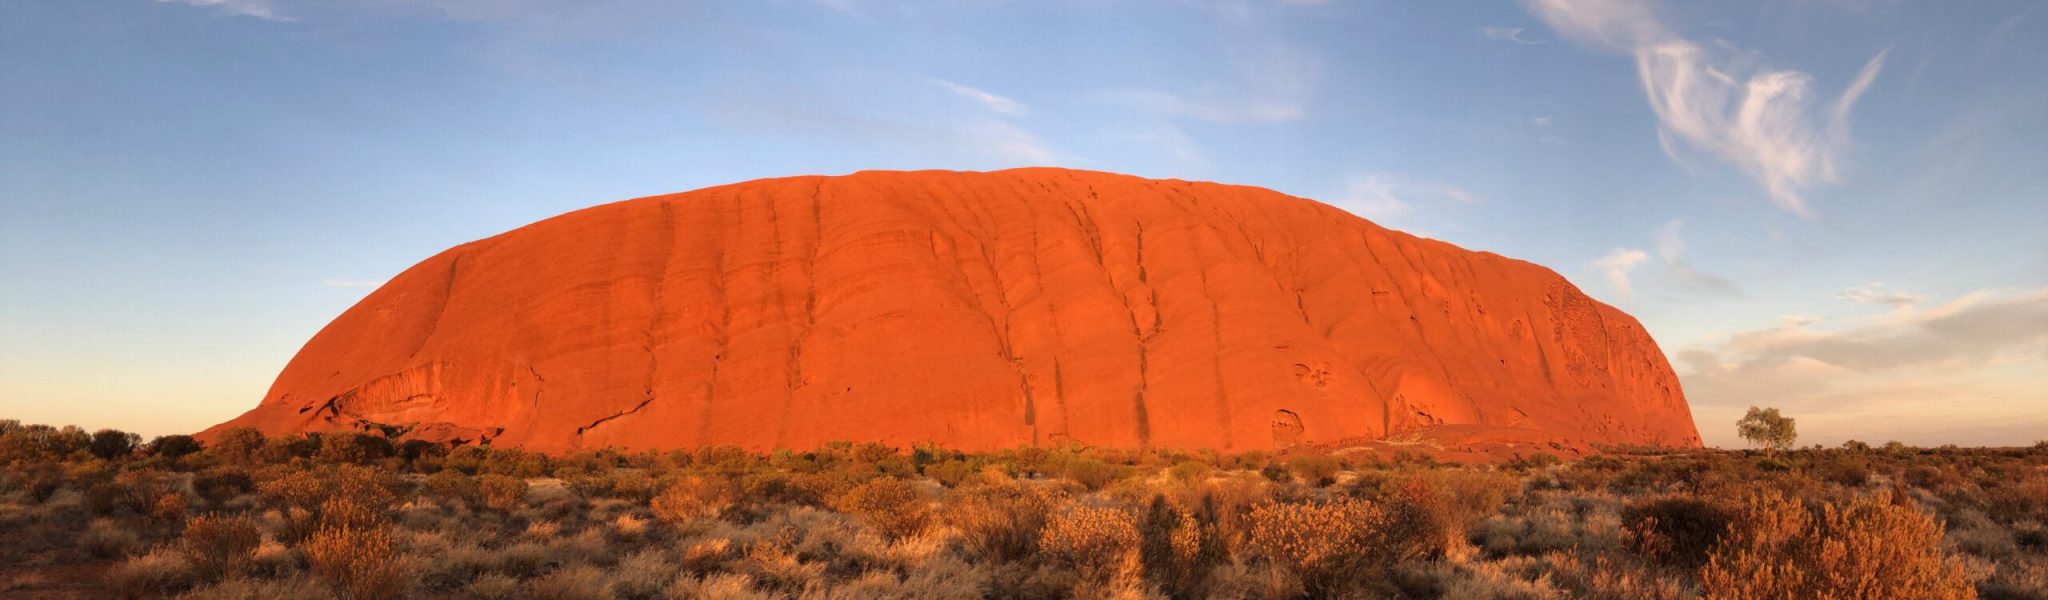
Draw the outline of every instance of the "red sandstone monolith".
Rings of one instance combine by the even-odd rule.
[[[1327,205],[1256,188],[1056,169],[995,172],[879,172],[763,180],[596,206],[453,248],[406,270],[329,324],[298,353],[255,409],[218,427],[251,426],[269,432],[384,429],[423,439],[468,441],[554,452],[609,446],[637,449],[735,445],[751,449],[806,448],[837,440],[938,444],[968,450],[1063,443],[1241,450],[1424,437],[1440,430],[1497,441],[1698,446],[1700,442],[1676,378],[1654,341],[1632,317],[1594,300],[1541,266],[1389,230]]]

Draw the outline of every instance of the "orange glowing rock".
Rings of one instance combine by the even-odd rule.
[[[215,429],[247,425],[272,433],[387,427],[424,439],[473,441],[552,452],[609,446],[637,449],[735,445],[750,449],[807,448],[837,440],[938,444],[968,450],[1067,443],[1242,450],[1418,438],[1439,430],[1506,443],[1700,445],[1678,381],[1653,340],[1632,317],[1596,301],[1542,266],[1394,232],[1327,205],[1257,188],[1040,168],[992,172],[879,172],[763,180],[597,206],[455,247],[406,270],[329,324],[299,352],[257,408]]]

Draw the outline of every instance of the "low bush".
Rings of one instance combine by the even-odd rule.
[[[247,472],[239,469],[222,469],[204,472],[193,479],[193,490],[203,499],[218,504],[246,494],[255,493],[257,489],[255,482]]]
[[[1699,574],[1702,593],[1711,598],[1734,600],[1792,598],[1888,598],[1963,599],[1977,596],[1960,562],[1941,550],[1942,529],[1931,517],[1890,494],[1823,504],[1817,510],[1769,489],[1751,496],[1738,509],[1727,539],[1716,548]]]
[[[1140,539],[1135,519],[1127,512],[1118,509],[1081,506],[1071,506],[1053,515],[1044,528],[1039,543],[1048,556],[1078,573],[1083,581],[1098,587],[1105,587],[1120,582],[1131,583],[1140,575],[1142,568],[1137,552]]]
[[[519,505],[523,500],[528,490],[528,483],[522,478],[498,474],[487,474],[477,478],[477,484],[485,507],[494,510],[509,510]]]
[[[1125,469],[1091,458],[1082,458],[1068,461],[1062,467],[1063,476],[1090,491],[1099,490],[1125,477]]]
[[[1385,531],[1388,522],[1385,513],[1369,502],[1352,499],[1339,499],[1327,503],[1269,504],[1255,508],[1249,515],[1249,544],[1265,557],[1296,575],[1312,597],[1332,597],[1358,594],[1376,585],[1392,559]]]
[[[1148,580],[1171,597],[1207,597],[1209,574],[1229,557],[1218,524],[1213,498],[1204,496],[1195,510],[1184,512],[1176,508],[1162,495],[1155,495],[1139,525],[1140,553]]]
[[[206,581],[216,581],[223,577],[242,571],[250,562],[261,540],[261,534],[254,522],[245,517],[208,514],[194,517],[186,522],[180,541],[180,549],[200,578]]]
[[[1621,514],[1626,547],[1656,564],[1695,569],[1702,565],[1727,531],[1733,519],[1732,511],[1714,502],[1687,496],[1657,496],[1643,499],[1630,504]]]
[[[1335,476],[1344,469],[1342,462],[1334,457],[1323,455],[1304,455],[1288,460],[1287,469],[1307,484],[1318,487],[1327,486],[1335,482]]]
[[[1044,494],[1013,484],[1001,486],[987,486],[970,491],[956,491],[948,494],[942,508],[944,521],[959,531],[966,545],[982,557],[1000,561],[1017,561],[1027,559],[1037,551],[1040,532],[1049,518],[1052,500]]]
[[[715,519],[732,506],[738,492],[730,481],[722,477],[712,476],[686,476],[670,483],[662,492],[654,497],[651,504],[653,514],[659,519],[672,525],[684,525],[700,519]]]
[[[141,546],[140,536],[133,530],[116,524],[112,519],[100,518],[92,521],[77,541],[78,545],[94,558],[125,558]]]
[[[182,553],[166,549],[160,549],[150,553],[129,559],[109,569],[105,577],[110,592],[119,597],[127,598],[167,597],[175,595],[191,588],[201,581],[198,574]]]
[[[930,518],[929,500],[916,483],[891,477],[879,477],[847,490],[833,500],[833,506],[841,512],[851,515],[893,539],[909,537],[923,531]]]
[[[428,476],[421,481],[421,486],[427,495],[442,501],[459,503],[463,506],[473,508],[485,508],[483,501],[483,491],[476,478],[466,475],[454,470],[441,470]],[[524,494],[524,484],[520,482],[520,495]]]
[[[410,592],[411,582],[398,559],[398,542],[388,527],[355,528],[347,527],[322,527],[306,540],[305,548],[308,564],[313,574],[329,584],[339,596],[347,600],[378,600],[402,598]]]

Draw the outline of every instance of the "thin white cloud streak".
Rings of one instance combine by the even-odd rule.
[[[1025,116],[1029,111],[1025,105],[1011,98],[989,92],[973,87],[941,79],[933,79],[935,84],[955,95],[972,101],[993,112],[1011,116]]]
[[[269,0],[156,0],[160,2],[186,4],[192,6],[211,9],[224,14],[234,16],[247,16],[270,21],[291,21],[296,20],[278,12],[276,6]]]
[[[1904,307],[1916,305],[1925,300],[1921,295],[1901,291],[1887,290],[1882,283],[1874,282],[1861,286],[1853,287],[1838,294],[1839,298],[1863,304],[1879,304],[1897,307]]]
[[[1606,255],[1593,261],[1593,267],[1601,272],[1613,289],[1623,298],[1633,297],[1634,291],[1630,272],[1648,260],[1648,255],[1641,250],[1630,248],[1615,248]]]
[[[1526,28],[1516,27],[1512,28],[1492,26],[1480,27],[1480,32],[1486,39],[1508,41],[1528,45],[1541,45],[1543,41],[1525,39],[1522,35]]]
[[[1099,96],[1109,102],[1128,106],[1149,112],[1222,124],[1273,123],[1297,120],[1306,113],[1300,106],[1288,102],[1266,98],[1226,99],[1198,99],[1159,90],[1137,89],[1105,91]]]
[[[1010,162],[1038,166],[1060,165],[1069,162],[1066,158],[1046,146],[1040,138],[1029,131],[1008,122],[991,119],[962,125],[962,132],[971,143],[1000,158]]]
[[[1527,0],[1528,9],[1560,35],[1602,49],[1633,55],[1646,99],[1659,121],[1659,144],[1676,163],[1689,164],[1680,146],[1712,154],[1758,182],[1776,206],[1811,219],[1816,214],[1804,194],[1818,183],[1838,183],[1838,156],[1849,144],[1849,118],[1854,106],[1881,73],[1887,53],[1881,50],[1866,63],[1852,84],[1817,115],[1812,106],[1812,77],[1805,72],[1755,67],[1755,55],[1732,49],[1730,58],[1674,33],[1656,18],[1649,3],[1608,0]]]
[[[1867,62],[1851,85],[1829,108],[1829,142],[1833,148],[1846,148],[1850,142],[1849,119],[1855,104],[1873,83],[1883,68],[1889,49],[1878,52]],[[1839,181],[1834,151],[1823,154],[1822,175],[1829,182]]]
[[[1651,239],[1666,270],[1687,288],[1693,291],[1725,296],[1742,296],[1740,289],[1730,280],[1698,270],[1685,258],[1685,248],[1682,236],[1682,220],[1674,219],[1651,230]]]

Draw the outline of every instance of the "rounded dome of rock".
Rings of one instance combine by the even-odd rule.
[[[938,444],[968,450],[1064,443],[1243,450],[1379,439],[1448,427],[1476,426],[1518,437],[1610,444],[1700,445],[1677,379],[1652,339],[1632,317],[1596,301],[1544,267],[1385,229],[1328,205],[1256,188],[1055,169],[995,172],[876,172],[754,181],[583,209],[450,249],[405,271],[343,313],[305,345],[255,409],[219,427],[251,426],[270,432],[379,428],[429,439],[475,441],[553,452],[607,446],[639,449],[734,445],[752,449],[805,448],[837,440]]]

